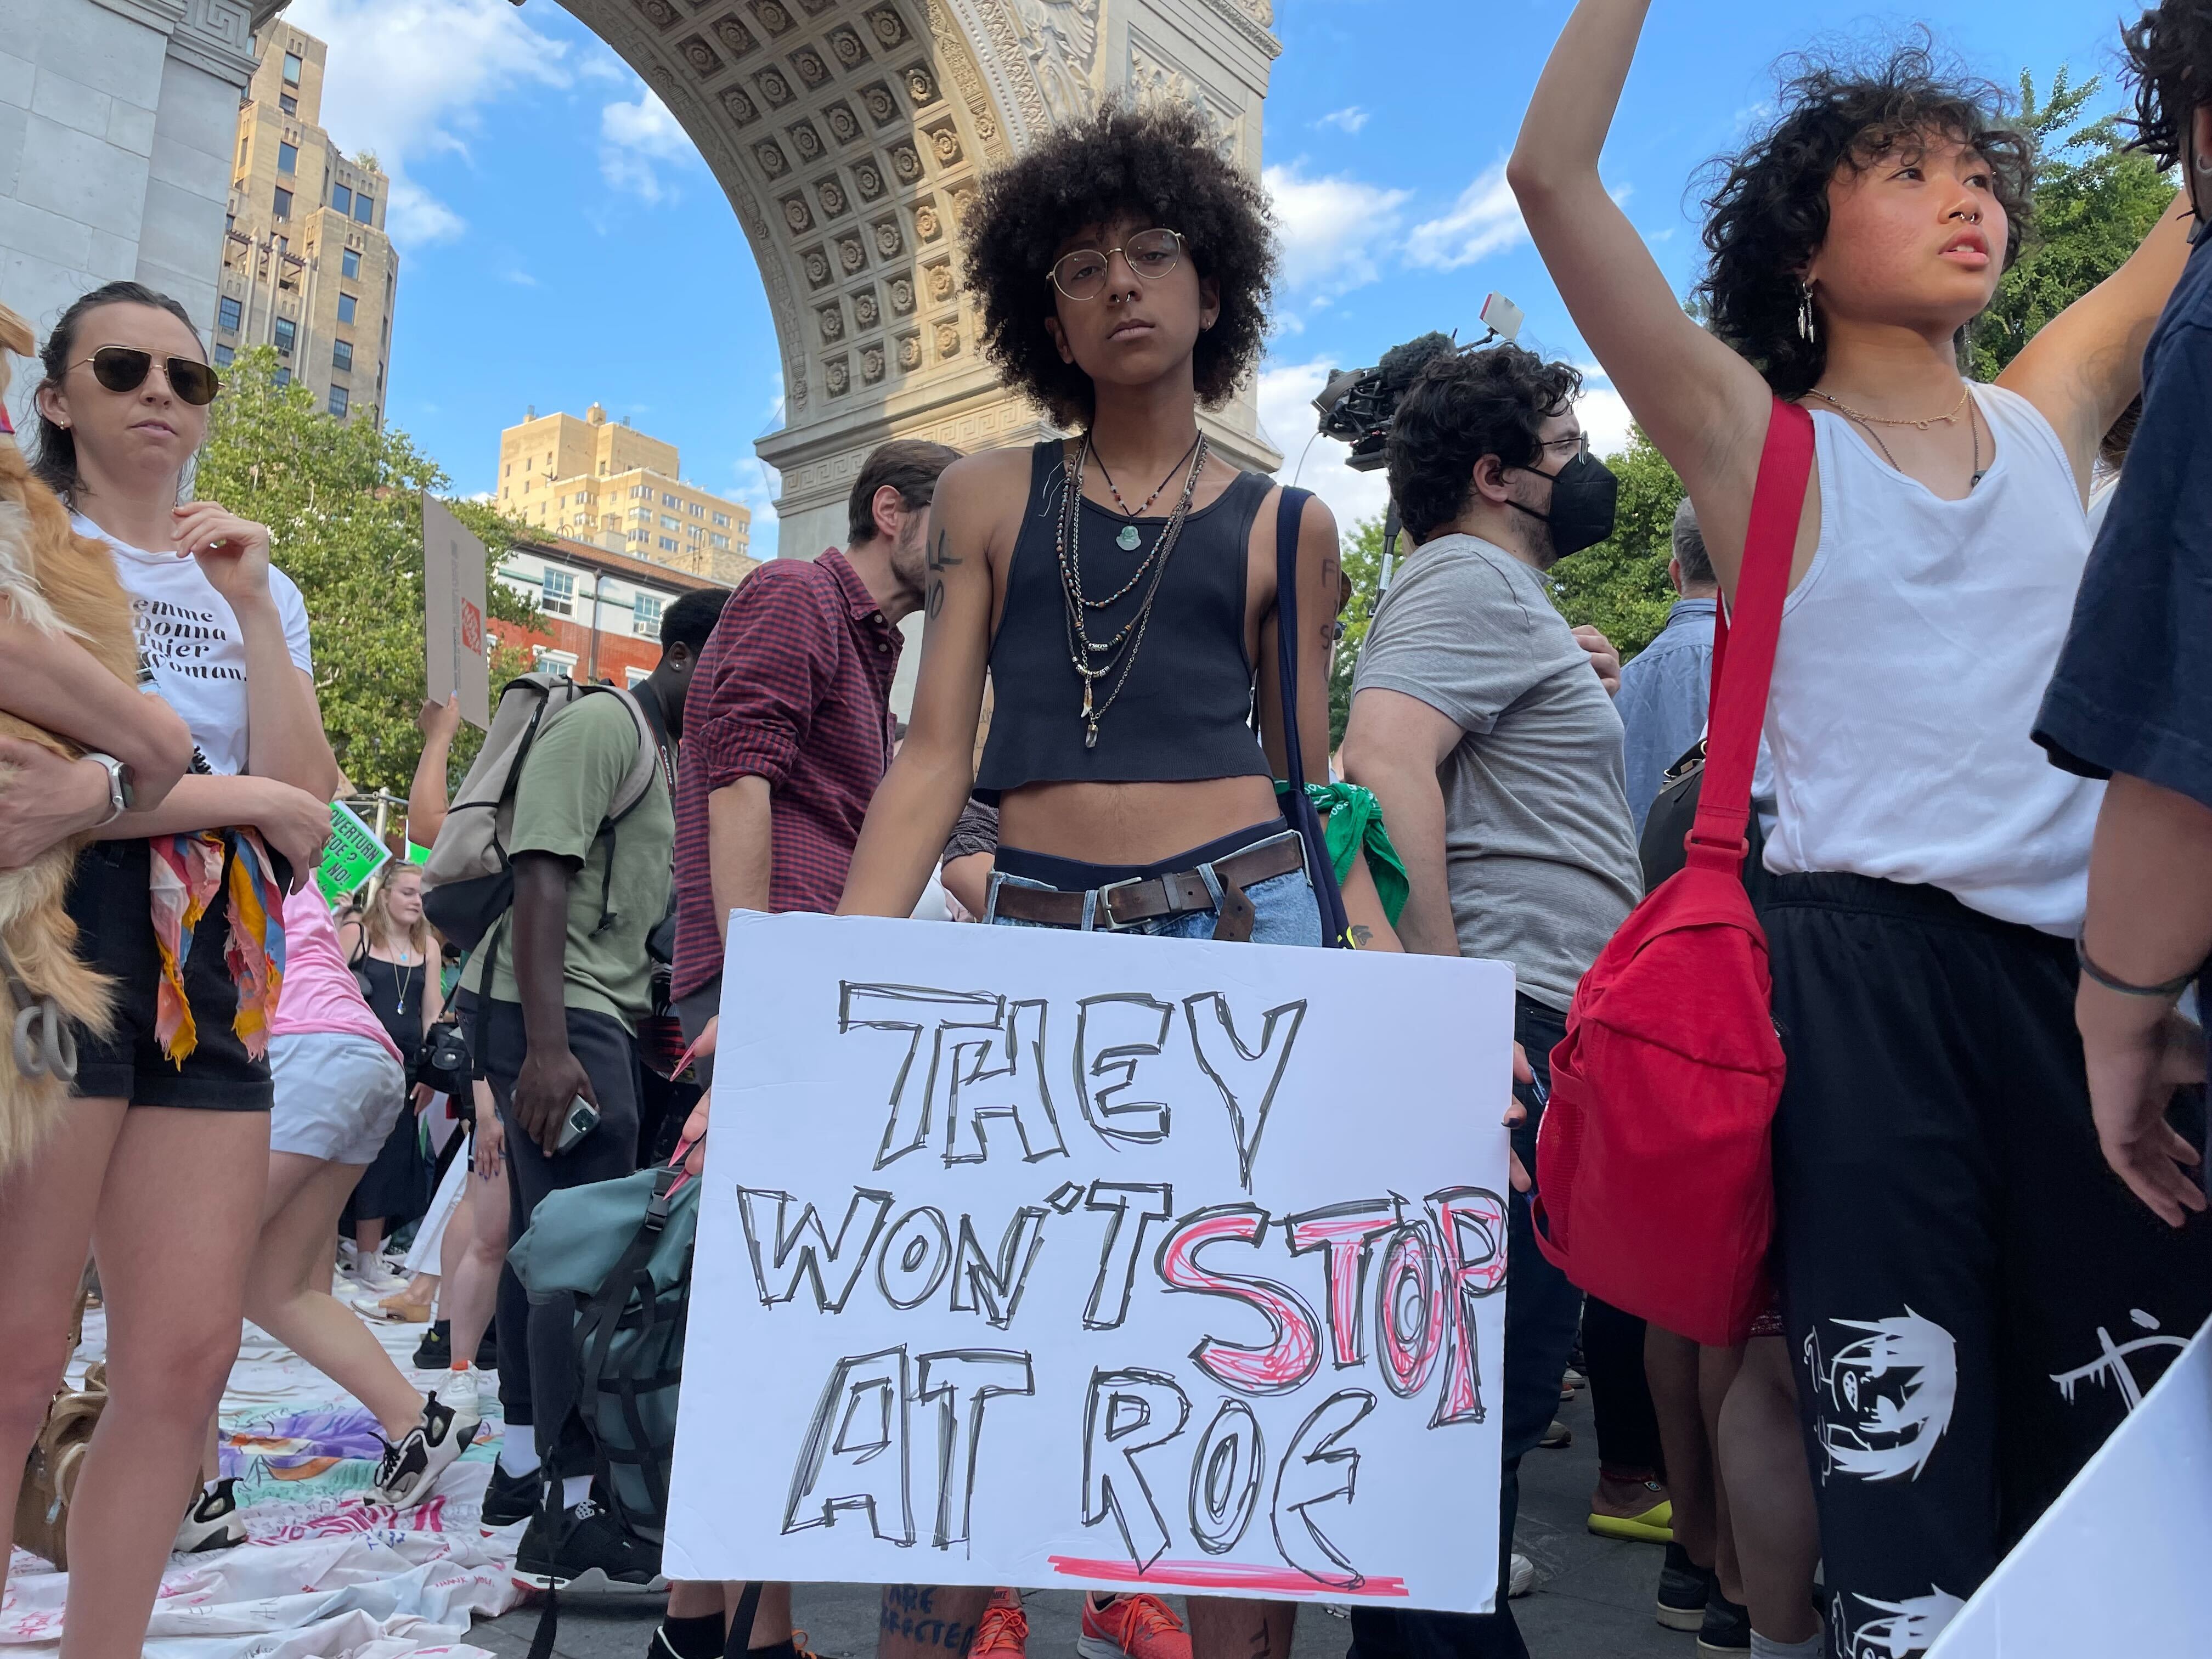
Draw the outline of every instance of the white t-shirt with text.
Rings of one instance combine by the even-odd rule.
[[[118,577],[131,602],[142,682],[165,699],[185,721],[208,769],[220,775],[244,773],[249,753],[245,642],[234,614],[192,558],[170,551],[149,551],[125,544],[80,514],[72,520],[78,533],[105,541],[112,549]],[[290,656],[301,672],[312,672],[308,617],[297,584],[272,565],[268,576]]]

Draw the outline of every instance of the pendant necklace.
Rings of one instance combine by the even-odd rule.
[[[1193,446],[1190,465],[1179,499],[1151,550],[1132,578],[1113,597],[1100,601],[1088,598],[1082,587],[1079,544],[1084,460],[1091,452],[1088,440],[1078,451],[1066,487],[1056,539],[1056,552],[1060,571],[1070,663],[1082,683],[1082,698],[1079,715],[1085,726],[1085,749],[1096,749],[1099,721],[1121,694],[1138,656],[1166,568],[1188,515],[1196,485],[1210,451],[1202,433]],[[1121,629],[1103,641],[1094,640],[1088,632],[1088,611],[1103,609],[1134,588],[1149,571],[1151,580],[1135,613]],[[1115,682],[1102,702],[1095,700],[1094,684],[1110,677]]]
[[[1133,521],[1122,526],[1115,538],[1115,544],[1124,551],[1134,551],[1141,544],[1141,534],[1135,520],[1148,512],[1177,471],[1181,470],[1200,442],[1201,434],[1194,437],[1192,447],[1184,452],[1139,508],[1132,510],[1120,492],[1103,458],[1098,456],[1086,434],[1085,445],[1088,458],[1096,459],[1114,501],[1125,518]]]

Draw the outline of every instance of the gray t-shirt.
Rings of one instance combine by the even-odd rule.
[[[1424,545],[1402,568],[1376,611],[1358,667],[1354,693],[1381,687],[1420,700],[1452,720],[1465,734],[1438,769],[1446,809],[1446,848],[1452,910],[1462,953],[1512,963],[1522,990],[1540,1003],[1565,1011],[1581,975],[1643,894],[1640,868],[1625,793],[1623,727],[1607,692],[1534,570],[1507,551],[1475,538],[1454,534]]]

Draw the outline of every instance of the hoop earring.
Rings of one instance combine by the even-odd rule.
[[[1815,344],[1816,321],[1812,298],[1812,289],[1809,283],[1801,283],[1801,296],[1796,321],[1797,331],[1802,341],[1808,345]]]

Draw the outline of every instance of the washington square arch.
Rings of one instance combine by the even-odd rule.
[[[1036,408],[1004,391],[978,348],[978,319],[960,283],[959,225],[981,173],[1108,96],[1188,100],[1201,112],[1226,152],[1256,175],[1261,161],[1262,106],[1275,56],[1271,0],[562,0],[647,82],[696,144],[735,210],[757,262],[780,345],[786,423],[757,447],[781,477],[779,550],[804,556],[844,541],[844,499],[866,453],[889,437],[929,437],[967,450],[1023,444],[1050,431]],[[0,0],[0,162],[10,145],[7,117],[24,118],[14,185],[0,167],[0,291],[40,325],[95,282],[134,275],[183,299],[206,328],[213,321],[238,95],[252,70],[252,33],[283,11],[283,0]],[[1238,464],[1272,471],[1281,460],[1261,430],[1250,386],[1206,425]],[[60,85],[57,109],[104,108],[101,122],[43,120],[34,85]]]

